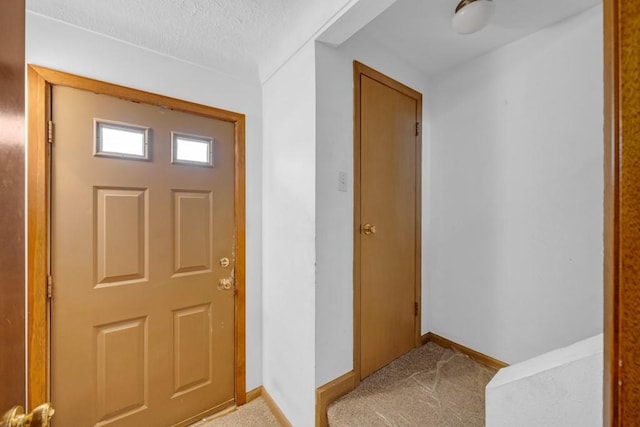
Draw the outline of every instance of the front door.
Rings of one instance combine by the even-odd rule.
[[[356,112],[359,125],[356,141],[356,160],[359,171],[359,196],[356,222],[360,229],[355,247],[359,249],[359,258],[356,253],[356,270],[360,272],[360,295],[355,298],[360,304],[360,379],[364,378],[414,347],[417,341],[420,273],[419,255],[420,251],[420,151],[419,127],[421,104],[421,94],[361,64],[356,64]]]
[[[51,241],[52,309],[51,330],[51,392],[56,411],[54,421],[57,426],[159,426],[182,425],[234,403],[234,151],[235,131],[233,123],[62,86],[52,86],[52,114],[55,132],[51,172]]]

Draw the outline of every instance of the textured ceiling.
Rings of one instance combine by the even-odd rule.
[[[247,81],[264,80],[290,55],[312,37],[324,25],[357,2],[352,0],[26,0],[28,10],[170,56],[201,65]],[[450,22],[457,0],[399,0],[363,29],[361,34],[368,36],[425,72],[433,73],[514,40],[545,26],[598,4],[602,0],[496,0],[496,14],[490,26],[475,35],[460,36],[451,31]],[[386,6],[394,0],[360,0],[364,9],[374,4]]]
[[[285,52],[290,53],[307,41],[318,29],[346,4],[349,0],[107,0],[26,0],[28,10],[167,55],[208,67],[243,79],[256,80],[258,76],[258,66],[272,55]]]

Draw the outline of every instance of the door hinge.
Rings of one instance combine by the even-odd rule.
[[[47,139],[49,144],[53,144],[54,142],[54,125],[53,121],[48,121],[47,130],[48,137]]]
[[[418,136],[420,135],[420,122],[416,122],[416,128],[415,133],[416,131],[415,135]]]
[[[49,275],[47,278],[47,297],[48,299],[52,299],[53,283],[52,276]]]
[[[622,388],[623,384],[622,376],[623,372],[622,373],[623,367],[623,360],[621,359],[618,360],[619,369],[618,388]]]
[[[414,315],[417,316],[418,316],[419,312],[419,304],[418,302],[414,302]]]

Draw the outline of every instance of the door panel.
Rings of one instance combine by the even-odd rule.
[[[209,304],[173,311],[175,336],[174,343],[174,385],[173,396],[188,392],[194,389],[211,383],[211,371],[212,361],[210,328],[211,308]]]
[[[232,276],[233,262],[225,268],[217,260],[224,257],[234,260],[234,155],[235,127],[232,123],[54,85],[52,93],[52,112],[56,136],[52,158],[52,274],[54,286],[52,305],[52,399],[56,407],[56,425],[153,426],[174,425],[234,401],[234,291],[219,289],[218,280]],[[94,151],[95,119],[149,127],[148,160],[95,156]],[[214,138],[214,167],[208,167],[171,163],[171,132]]]
[[[96,287],[112,286],[147,280],[148,276],[148,241],[147,237],[148,223],[148,192],[144,189],[96,188],[94,212],[96,225],[95,248],[96,257],[95,262],[98,276],[96,282]]]
[[[174,206],[172,222],[174,231],[175,246],[174,251],[174,274],[188,273],[207,272],[211,270],[211,245],[213,241],[211,230],[213,205],[212,192],[202,192],[198,193],[172,190]]]
[[[416,124],[418,120],[418,100],[370,76],[360,76],[360,225],[373,224],[376,232],[369,234],[360,233],[361,377],[362,379],[414,347],[416,334],[416,260],[417,246],[416,207],[417,177],[416,158],[419,152],[416,135]]]
[[[124,417],[145,409],[148,405],[148,394],[149,382],[148,374],[147,317],[135,319],[95,327],[96,341],[96,356],[98,420],[110,420]]]

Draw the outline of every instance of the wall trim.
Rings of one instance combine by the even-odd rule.
[[[436,334],[432,332],[428,332],[427,334],[423,335],[421,339],[423,345],[429,342],[432,342],[442,347],[453,350],[466,355],[475,361],[490,368],[499,370],[508,366],[508,364],[462,345]]]
[[[328,421],[327,414],[328,406],[333,402],[344,395],[355,389],[356,385],[355,377],[355,371],[351,371],[327,383],[316,390],[316,427],[328,427]]]
[[[281,426],[286,427],[293,427],[293,426],[279,407],[275,402],[268,392],[264,387],[261,387],[261,395],[267,405]]]
[[[246,399],[245,403],[248,403],[262,396],[263,394],[263,388],[264,387],[260,386],[253,389],[246,393]]]

